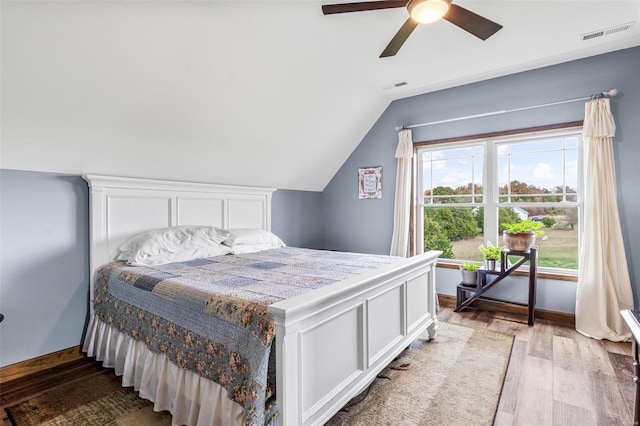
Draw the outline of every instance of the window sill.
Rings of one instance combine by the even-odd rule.
[[[577,270],[575,274],[567,273],[540,271],[539,269],[537,274],[538,278],[547,279],[551,279],[555,280],[576,282],[578,281]],[[460,265],[457,263],[452,263],[439,261],[436,266],[440,268],[455,269],[459,269]],[[512,272],[512,275],[519,276],[528,276],[528,271],[524,269]]]

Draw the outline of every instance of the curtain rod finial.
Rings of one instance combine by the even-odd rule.
[[[610,96],[616,96],[618,94],[618,90],[616,89],[612,89],[607,92],[603,92],[603,95]]]

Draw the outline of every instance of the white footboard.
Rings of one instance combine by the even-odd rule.
[[[322,425],[351,399],[364,389],[384,367],[422,333],[431,338],[435,337],[436,325],[435,261],[442,252],[431,251],[390,266],[380,272],[349,280],[272,305],[267,310],[274,315],[276,325],[277,399],[279,408],[278,425]]]

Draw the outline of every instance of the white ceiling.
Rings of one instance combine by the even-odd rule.
[[[0,166],[5,168],[73,173],[98,173],[142,177],[265,186],[290,189],[322,190],[392,100],[619,49],[640,45],[640,1],[516,1],[456,0],[458,4],[505,26],[485,42],[444,21],[418,27],[396,56],[379,60],[378,56],[408,16],[405,8],[324,16],[318,1],[86,1],[1,1],[2,132]],[[579,35],[635,21],[633,29],[584,42]],[[388,89],[395,83],[406,81],[406,86]]]

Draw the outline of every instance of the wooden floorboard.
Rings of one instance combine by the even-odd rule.
[[[2,384],[0,388],[0,407],[4,408],[26,400],[62,385],[84,379],[93,375],[113,371],[103,367],[93,359],[84,358],[46,370],[19,378]]]
[[[534,327],[528,327],[525,318],[519,315],[495,312],[489,313],[468,309],[460,313],[452,312],[451,308],[444,307],[439,316],[442,320],[474,328],[484,328],[514,335],[514,344],[494,424],[498,426],[525,425],[545,426],[604,425],[628,425],[632,423],[634,391],[631,351],[631,343],[610,342],[590,339],[577,332],[571,324],[537,319]]]
[[[508,414],[512,418],[518,404],[518,389],[522,389],[521,380],[522,372],[524,368],[524,363],[526,356],[526,342],[519,340],[514,340],[514,342],[508,368],[504,382],[498,409],[498,412]]]
[[[439,320],[474,328],[503,332],[514,336],[514,344],[494,424],[498,426],[533,425],[537,426],[590,425],[627,425],[632,423],[634,392],[631,350],[631,344],[594,340],[577,333],[571,324],[559,323],[548,320],[536,320],[535,327],[529,327],[521,315],[470,309],[456,314],[451,308],[443,307],[439,314]],[[105,369],[92,359],[85,358],[2,384],[0,388],[0,407],[4,408],[58,386],[96,374],[113,374],[111,370]],[[5,414],[1,419],[3,426],[11,424]]]
[[[579,425],[584,426],[591,425],[595,425],[594,419],[592,417],[591,412],[588,408],[579,407],[559,401],[554,401],[553,408],[553,424],[557,426],[572,426]]]
[[[614,368],[620,389],[630,413],[633,413],[634,409],[635,395],[634,377],[633,366],[629,363],[630,355],[625,355],[615,352],[609,352],[609,357]]]
[[[520,387],[517,389],[518,401],[514,414],[514,423],[518,425],[548,425],[552,424],[552,418],[554,401],[553,396],[553,370],[552,361],[528,355],[524,360],[521,375]]]

